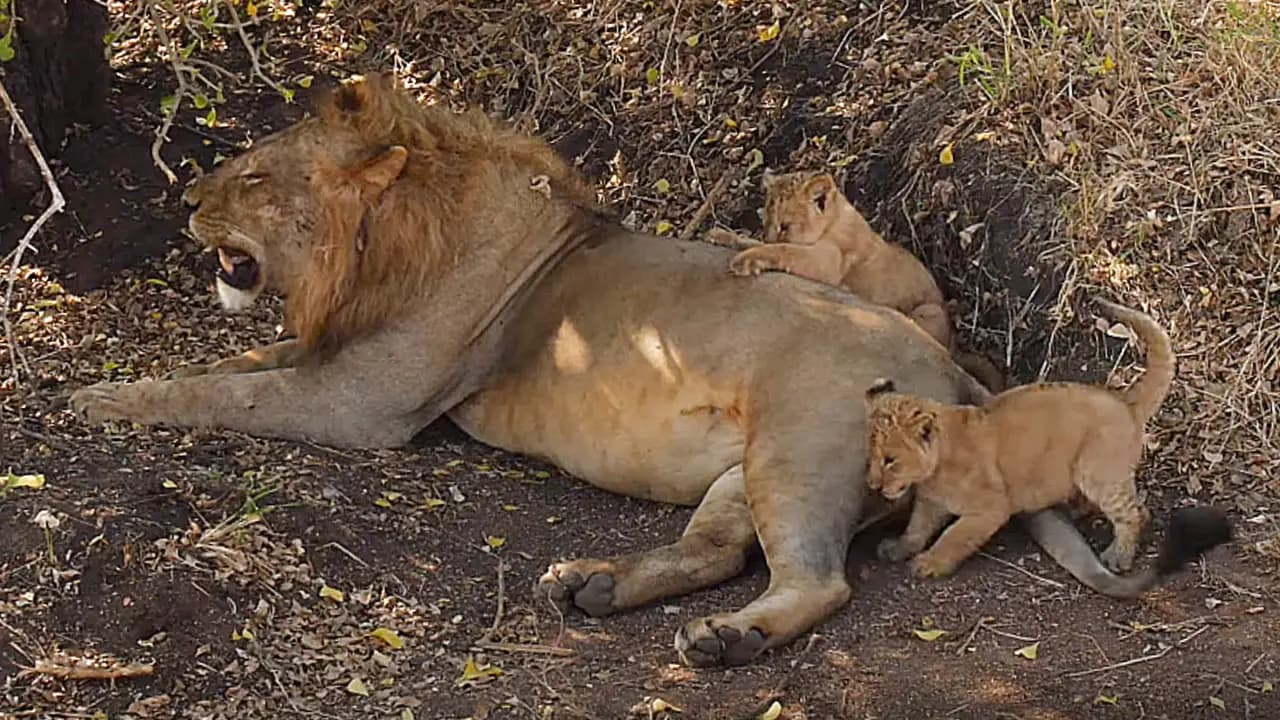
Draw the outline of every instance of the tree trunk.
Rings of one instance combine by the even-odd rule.
[[[0,35],[7,31],[9,22],[17,22],[11,44],[17,55],[0,65],[0,77],[45,157],[53,158],[60,152],[68,127],[74,123],[94,125],[106,120],[106,102],[111,72],[105,56],[103,39],[107,29],[107,10],[93,0],[13,0],[6,11],[17,18],[0,22]],[[24,212],[46,200],[40,171],[21,137],[12,129],[12,119],[0,108],[0,228],[8,224],[16,213]]]

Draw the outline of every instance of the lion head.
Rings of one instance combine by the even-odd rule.
[[[217,291],[222,305],[232,311],[251,305],[264,290],[285,294],[287,325],[308,351],[333,350],[359,334],[374,330],[431,289],[433,281],[451,269],[467,243],[485,239],[469,236],[467,220],[502,208],[493,195],[503,172],[545,176],[556,196],[594,209],[595,193],[545,142],[502,127],[477,111],[459,114],[422,104],[398,88],[391,75],[377,74],[344,82],[320,102],[317,114],[263,140],[194,183],[183,196],[195,209],[188,224],[194,237],[218,254]]]
[[[869,438],[868,485],[888,499],[894,500],[904,496],[914,485],[931,477],[936,471],[939,461],[939,448],[936,413],[929,407],[927,402],[912,396],[895,392],[892,381],[877,381],[867,392]]]
[[[776,174],[765,172],[762,183],[766,196],[764,215],[765,242],[812,245],[823,235],[833,222],[840,192],[832,175],[828,173],[812,172],[799,172]]]

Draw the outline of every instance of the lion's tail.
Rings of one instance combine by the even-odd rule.
[[[1107,596],[1123,599],[1135,598],[1180,570],[1190,561],[1205,552],[1232,539],[1233,532],[1229,519],[1219,510],[1209,506],[1177,509],[1172,515],[1156,562],[1151,566],[1127,575],[1115,575],[1099,560],[1088,543],[1072,523],[1055,509],[1044,510],[1026,517],[1024,521],[1029,532],[1046,553],[1084,585]]]
[[[955,363],[985,386],[991,393],[996,394],[1003,392],[1008,386],[1007,378],[991,360],[977,353],[962,351],[957,351],[952,355]]]
[[[1176,361],[1168,334],[1152,317],[1139,311],[1097,298],[1096,303],[1115,319],[1128,325],[1147,346],[1147,369],[1141,378],[1120,394],[1129,406],[1140,424],[1145,424],[1154,414],[1170,390],[1175,371]]]

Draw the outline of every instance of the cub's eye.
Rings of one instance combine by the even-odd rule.
[[[894,465],[896,459],[892,456],[885,456],[882,460],[882,465],[884,468],[888,468]]]
[[[790,226],[788,223],[781,223],[778,228],[779,234],[785,234],[789,232]]]
[[[256,185],[268,179],[268,174],[259,172],[246,172],[239,177],[248,185]]]

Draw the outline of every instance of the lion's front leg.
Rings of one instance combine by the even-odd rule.
[[[713,482],[679,541],[656,549],[610,558],[566,561],[552,565],[538,582],[535,592],[549,598],[565,609],[576,607],[593,616],[601,616],[623,609],[647,604],[663,598],[681,595],[723,581],[740,573],[745,563],[745,553],[755,540],[755,532],[745,498],[742,465],[736,465]]]
[[[281,369],[295,366],[302,358],[304,354],[303,349],[296,339],[288,339],[248,351],[239,355],[204,364],[191,364],[177,368],[166,375],[165,379],[173,380],[203,375],[248,373],[274,369]]]
[[[175,380],[122,383],[101,383],[77,390],[70,398],[71,409],[85,422],[119,421],[189,428],[222,428],[260,436],[312,441],[342,447],[393,447],[405,444],[430,419],[411,410],[412,399],[394,391],[398,385],[392,377],[373,378],[320,371],[303,372],[293,368],[241,374],[204,375]]]

